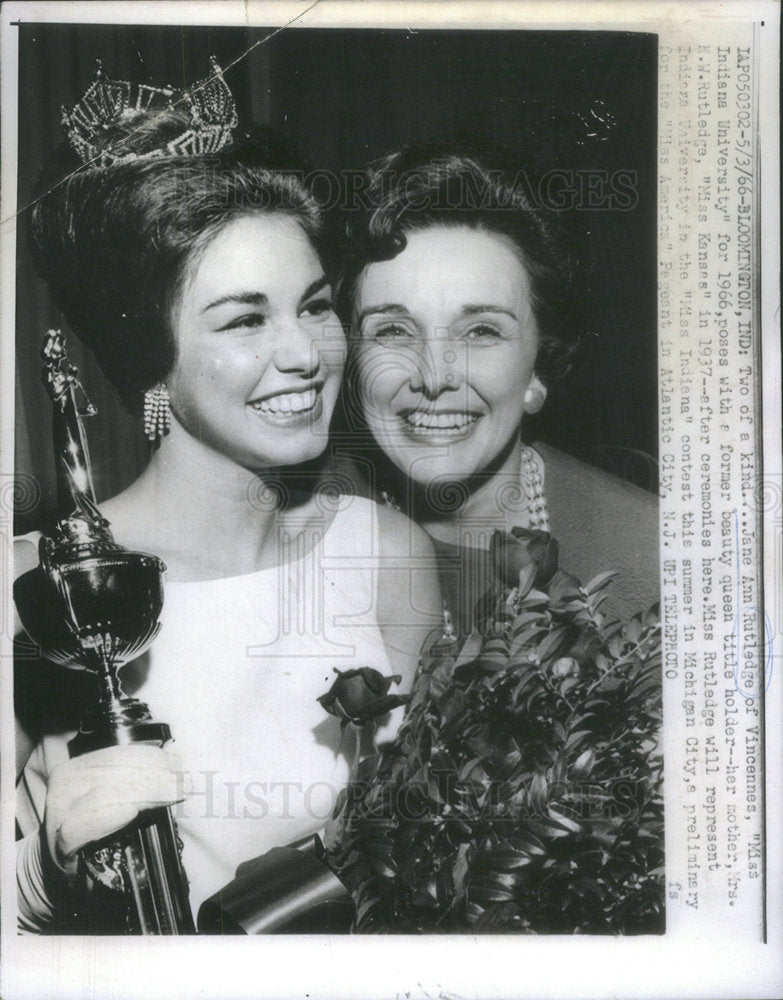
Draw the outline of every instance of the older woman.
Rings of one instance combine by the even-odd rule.
[[[350,282],[356,403],[383,455],[378,481],[381,494],[410,513],[434,540],[447,607],[461,632],[469,628],[474,604],[489,584],[488,540],[495,528],[549,529],[542,457],[523,443],[524,419],[544,405],[547,379],[567,353],[572,339],[559,309],[571,274],[554,219],[533,204],[515,177],[490,169],[473,156],[411,149],[388,157],[371,169],[366,194],[370,210],[354,223]]]
[[[316,460],[323,450],[341,379],[343,335],[332,309],[330,254],[325,215],[303,181],[303,166],[284,142],[259,130],[234,140],[228,113],[218,135],[191,112],[199,93],[166,110],[128,111],[90,130],[83,125],[96,106],[94,91],[67,123],[70,143],[84,164],[66,157],[32,212],[32,244],[37,267],[73,331],[94,351],[112,384],[158,444],[144,473],[126,491],[101,504],[118,544],[159,555],[168,568],[161,632],[146,656],[123,671],[125,689],[143,698],[173,729],[179,754],[175,764],[161,747],[113,747],[69,761],[67,743],[75,720],[56,720],[37,733],[20,781],[19,907],[23,931],[67,930],[58,895],[81,847],[114,832],[147,807],[182,799],[183,780],[196,793],[177,810],[193,909],[232,878],[238,863],[319,829],[349,772],[350,742],[317,702],[339,668],[368,665],[410,683],[422,639],[439,615],[436,578],[426,565],[429,542],[401,517],[355,496],[330,505],[307,488],[280,493],[281,469]],[[16,541],[16,575],[37,563],[34,536]],[[389,560],[402,553],[417,560],[414,572]],[[99,77],[92,91],[115,83]]]

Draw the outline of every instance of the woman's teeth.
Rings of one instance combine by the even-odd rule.
[[[275,415],[293,413],[302,413],[313,408],[317,398],[317,393],[315,389],[310,389],[304,392],[287,393],[273,396],[252,404],[254,408],[265,414]]]
[[[404,415],[403,419],[411,428],[417,431],[429,432],[434,431],[459,433],[478,420],[478,415],[463,412],[431,413],[424,411],[414,410]]]

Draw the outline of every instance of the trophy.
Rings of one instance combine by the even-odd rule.
[[[75,367],[69,363],[60,331],[48,331],[42,352],[44,382],[54,405],[53,431],[58,472],[74,509],[39,543],[40,566],[17,579],[13,594],[25,629],[47,659],[59,664],[89,670],[97,675],[100,696],[83,717],[78,734],[67,744],[71,757],[114,745],[141,743],[161,746],[171,738],[169,725],[153,720],[145,703],[124,695],[118,677],[120,666],[143,653],[158,633],[163,599],[162,574],[166,567],[158,557],[125,549],[115,543],[109,527],[96,505],[83,418],[96,412],[85,396]],[[103,910],[119,917],[122,932],[167,935],[195,933],[188,895],[188,884],[181,860],[181,848],[170,807],[161,807],[143,811],[135,821],[117,833],[81,849],[80,872],[93,898],[101,897]]]

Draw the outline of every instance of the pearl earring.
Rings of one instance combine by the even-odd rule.
[[[537,375],[533,374],[524,395],[525,412],[532,414],[538,412],[544,404],[547,394],[547,390],[540,380]]]
[[[153,442],[164,436],[168,432],[170,425],[170,410],[168,389],[164,382],[160,382],[145,392],[144,403],[144,429],[146,437]]]

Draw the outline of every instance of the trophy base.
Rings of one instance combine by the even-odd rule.
[[[110,706],[101,705],[83,718],[79,732],[67,743],[70,757],[77,757],[90,752],[112,746],[140,743],[161,746],[171,739],[171,732],[168,724],[153,720],[146,705],[136,699],[123,697]]]
[[[181,860],[181,847],[171,809],[162,807],[143,811],[133,823],[105,839],[81,849],[83,882],[89,889],[85,902],[85,919],[112,929],[108,932],[154,935],[194,934],[195,927],[188,897],[188,882]],[[103,702],[83,718],[79,732],[67,745],[71,758],[112,746],[144,744],[161,746],[171,739],[170,727],[165,723],[154,721],[144,702],[123,696]]]
[[[88,845],[81,850],[82,889],[84,896],[80,917],[90,933],[161,935],[188,935],[197,933],[188,897],[188,881],[181,861],[181,846],[170,808],[160,807],[144,811],[133,823],[99,842]]]

